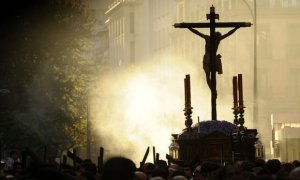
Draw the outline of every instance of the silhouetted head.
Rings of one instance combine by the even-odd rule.
[[[289,173],[296,167],[291,163],[283,163],[282,165],[282,169],[286,172]]]
[[[290,176],[290,178],[294,179],[298,179],[300,176],[300,167],[296,167],[298,168],[295,168],[291,171]]]
[[[135,174],[136,167],[133,161],[129,159],[122,157],[114,157],[106,161],[103,168],[103,180],[112,180],[114,179],[131,180],[134,178]]]
[[[188,163],[187,163],[183,165],[183,172],[185,176],[185,177],[190,178],[192,177],[194,169],[192,164]]]
[[[18,158],[18,152],[16,150],[12,150],[10,153],[10,157],[14,160],[16,161]]]
[[[216,38],[219,38],[223,35],[219,32],[216,32],[215,34]]]
[[[138,180],[147,180],[147,176],[146,173],[145,173],[141,171],[135,171],[135,179]]]
[[[146,163],[141,167],[143,171],[144,172],[148,175],[151,175],[154,169],[155,169],[155,165],[152,163],[148,162]]]
[[[265,160],[261,159],[257,159],[256,161],[255,159],[254,166],[264,168],[266,168],[266,164]]]
[[[167,179],[169,174],[167,173],[169,173],[168,170],[167,170],[164,168],[158,166],[153,170],[152,174],[152,178],[156,178],[160,177],[164,179]]]
[[[266,164],[267,169],[269,170],[271,174],[275,174],[278,173],[282,166],[281,162],[277,159],[270,159],[272,160],[268,160]]]
[[[299,160],[295,160],[291,163],[296,167],[300,167],[300,161]]]
[[[228,163],[230,164],[226,164],[221,170],[219,174],[219,179],[224,180],[232,180],[241,179],[241,172],[237,165],[232,163]]]

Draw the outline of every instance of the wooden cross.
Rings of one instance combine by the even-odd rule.
[[[207,19],[211,20],[210,21],[209,23],[175,23],[174,26],[176,28],[210,28],[210,55],[211,85],[211,109],[212,107],[211,115],[211,119],[213,120],[217,120],[216,100],[217,96],[216,91],[216,48],[215,43],[216,37],[215,39],[216,28],[221,28],[242,27],[250,27],[252,23],[246,22],[215,22],[216,19],[219,19],[219,14],[217,14],[216,15],[214,6],[211,6],[210,10],[210,14],[207,14]]]

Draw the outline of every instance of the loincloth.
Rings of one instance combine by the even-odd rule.
[[[203,57],[203,68],[206,73],[207,73],[211,72],[210,61],[211,63],[210,59],[210,55],[209,54],[205,54]],[[222,74],[223,72],[222,67],[221,56],[217,56],[216,59],[216,71],[219,73],[217,74]]]

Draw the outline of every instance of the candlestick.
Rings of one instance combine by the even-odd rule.
[[[233,109],[232,107],[234,116],[234,121],[233,121],[236,126],[240,125],[239,124],[239,120],[238,116],[239,112],[239,108],[238,107],[234,107]]]
[[[243,89],[242,78],[242,74],[238,74],[238,85],[239,99],[239,106],[242,107],[243,105]]]
[[[238,104],[237,97],[237,76],[234,76],[233,79],[233,96],[234,104],[233,108],[236,108]]]
[[[239,111],[240,119],[239,117],[238,122],[240,125],[240,130],[244,130],[246,128],[243,126],[245,122],[244,117],[244,111],[245,113],[244,108],[246,107],[242,106],[239,106]]]

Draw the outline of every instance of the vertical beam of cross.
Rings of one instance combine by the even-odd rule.
[[[211,93],[211,116],[212,120],[217,120],[217,115],[216,102],[217,96],[216,77],[216,47],[215,42],[216,44],[215,31],[216,28],[215,23],[215,19],[219,19],[219,15],[214,13],[216,12],[215,11],[213,5],[210,9],[210,14],[207,14],[207,19],[211,20],[210,21],[210,45],[211,43],[210,50],[210,67],[211,71],[210,75],[211,81],[211,89],[210,87]]]

